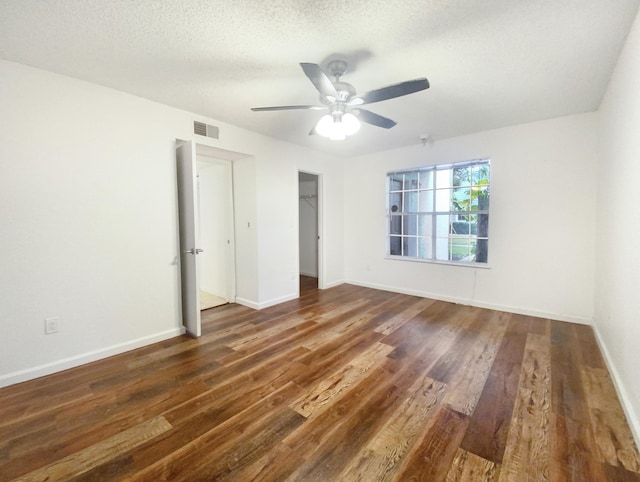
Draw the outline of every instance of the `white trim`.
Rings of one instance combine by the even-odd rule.
[[[326,283],[324,288],[318,288],[321,289],[327,289],[344,284],[346,282],[343,280],[338,280],[332,282]]]
[[[0,376],[0,388],[41,377],[89,363],[165,340],[179,336],[185,333],[185,327],[176,328],[152,335],[144,337],[81,354],[59,360],[49,363]]]
[[[318,274],[316,273],[311,273],[300,271],[300,275],[311,277],[318,278]]]
[[[628,422],[633,436],[635,440],[636,446],[640,446],[640,419],[636,413],[623,383],[615,366],[605,343],[595,322],[593,328],[596,340],[599,346],[609,372],[611,374],[612,380]]]
[[[546,312],[519,307],[490,303],[458,297],[451,297],[419,290],[415,290],[372,283],[362,282],[354,280],[346,280],[345,282],[350,284],[404,294],[443,301],[506,312],[556,320],[587,325],[592,325],[593,321],[591,318],[555,313]]]
[[[294,293],[282,297],[257,303],[257,302],[236,297],[236,303],[237,303],[255,310],[259,310],[273,306],[285,302],[300,298],[298,293]]]
[[[488,263],[468,262],[462,262],[448,261],[429,259],[402,256],[392,255],[385,255],[384,259],[388,260],[399,261],[403,261],[424,263],[466,267],[484,269],[491,269],[491,267]],[[412,236],[406,236],[409,237],[414,237]]]
[[[288,301],[300,298],[298,293],[293,293],[288,295],[270,300],[265,301],[258,304],[258,310],[270,307]]]
[[[236,303],[241,305],[255,310],[259,309],[259,304],[253,301],[245,299],[240,297],[236,297],[235,302]]]

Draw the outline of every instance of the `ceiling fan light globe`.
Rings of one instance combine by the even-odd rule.
[[[342,122],[344,133],[348,136],[352,135],[359,131],[361,124],[359,120],[358,120],[356,116],[350,113],[343,114]]]
[[[330,137],[331,133],[333,129],[333,123],[334,125],[333,119],[331,115],[327,114],[322,117],[317,124],[315,129],[316,133],[324,137]]]

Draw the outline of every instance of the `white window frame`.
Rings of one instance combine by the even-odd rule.
[[[386,257],[392,259],[488,268],[488,262],[490,191],[491,159],[477,159],[475,160],[393,171],[386,173]],[[472,177],[468,186],[453,186],[453,169],[489,166],[489,178],[476,184]],[[487,206],[480,206],[480,196],[476,197],[476,205],[468,206],[467,210],[455,209],[453,205],[454,192],[458,189],[467,189],[467,193],[473,189],[480,189],[488,195],[481,203]],[[470,223],[468,233],[459,235],[451,232],[454,220],[460,221],[460,216],[470,219],[476,218],[478,227],[480,219],[483,224],[483,232],[473,234]],[[460,259],[453,259],[451,246],[456,238],[469,240],[457,246],[469,246],[468,256]],[[486,260],[482,261],[470,260],[472,243],[477,251],[472,255],[477,257],[478,241],[483,243]],[[399,176],[403,176],[400,189],[391,189],[394,176],[396,184]],[[392,254],[392,242],[397,253],[398,241],[401,254]],[[407,187],[407,174],[412,185]],[[447,259],[442,259],[446,248]],[[404,252],[408,246],[409,254]],[[420,184],[424,178],[426,184]],[[394,196],[396,203],[391,203]],[[444,171],[448,172],[448,179]],[[444,237],[443,230],[447,233]],[[443,197],[447,193],[449,197]]]

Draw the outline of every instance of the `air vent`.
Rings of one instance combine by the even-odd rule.
[[[216,139],[219,139],[219,128],[215,126],[205,124],[205,123],[194,121],[194,133],[197,135],[205,136]]]

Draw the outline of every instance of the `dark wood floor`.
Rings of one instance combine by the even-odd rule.
[[[257,312],[234,304],[206,311],[201,339],[181,337],[67,371],[0,390],[0,480],[166,480],[425,481],[515,481],[536,480],[573,481],[640,480],[640,458],[590,327],[464,306],[347,285],[325,290],[304,290],[302,298]]]

